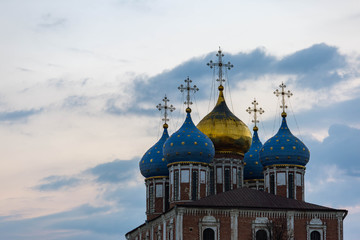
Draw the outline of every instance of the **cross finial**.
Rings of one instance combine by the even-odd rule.
[[[217,81],[219,82],[219,89],[221,92],[223,88],[222,83],[225,82],[225,79],[223,79],[223,67],[227,68],[229,70],[234,66],[229,62],[224,64],[222,61],[222,57],[225,55],[222,52],[220,46],[218,52],[216,55],[218,58],[218,62],[214,63],[211,59],[209,63],[206,64],[211,68],[216,67],[218,67],[218,77]]]
[[[254,124],[255,122],[254,131],[257,131],[258,129],[256,124],[260,122],[257,119],[258,114],[260,114],[260,115],[264,113],[264,110],[261,108],[258,109],[257,107],[258,103],[255,98],[254,101],[252,103],[254,107],[253,108],[247,107],[249,108],[245,110],[250,114],[254,113],[254,119],[252,121]]]
[[[168,104],[167,104],[170,100],[168,99],[166,95],[165,96],[163,100],[162,101],[164,102],[164,106],[163,104],[162,106],[160,102],[156,107],[159,111],[164,110],[164,118],[162,119],[164,122],[164,123],[163,127],[166,128],[168,127],[167,122],[168,120],[169,122],[168,115],[168,111],[173,112],[175,109],[176,108],[172,105],[168,106]]]
[[[187,107],[186,112],[190,113],[191,111],[190,105],[192,104],[191,100],[190,99],[190,92],[193,91],[193,93],[194,93],[199,90],[195,84],[192,88],[190,85],[190,83],[193,81],[188,78],[190,77],[188,77],[184,80],[186,84],[186,86],[185,87],[182,83],[178,88],[181,92],[187,91],[186,101],[183,103],[188,106]]]
[[[277,97],[281,95],[282,99],[282,105],[279,107],[283,109],[283,111],[281,115],[284,117],[288,116],[287,115],[285,110],[287,107],[287,105],[285,103],[285,97],[286,95],[289,99],[293,94],[288,90],[286,93],[285,90],[286,86],[283,82],[282,84],[278,86],[281,88],[281,93],[277,88],[275,92],[274,90],[274,93]]]

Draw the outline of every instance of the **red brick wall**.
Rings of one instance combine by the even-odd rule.
[[[223,185],[221,184],[216,183],[216,194],[222,193],[223,191]]]
[[[181,192],[180,196],[180,200],[189,200],[189,198],[190,184],[188,183],[180,183],[180,192]]]
[[[281,185],[283,186],[277,186],[276,189],[276,195],[283,196],[283,197],[287,197],[287,186],[285,185]]]
[[[252,238],[252,221],[256,218],[249,218],[239,217],[238,220],[238,239],[245,240],[251,240]]]
[[[338,232],[338,224],[337,219],[333,219],[329,220],[323,220],[325,221],[327,226],[326,231],[326,239],[329,240],[338,240],[338,237],[337,237],[339,233]]]
[[[200,198],[206,197],[207,196],[206,191],[206,184],[200,184]]]
[[[300,186],[296,186],[296,199],[302,201],[304,201],[302,193],[302,189],[304,189]]]

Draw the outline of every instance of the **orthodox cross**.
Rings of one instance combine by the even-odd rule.
[[[260,115],[265,112],[264,111],[262,108],[257,109],[259,108],[257,108],[258,103],[255,98],[254,101],[252,103],[254,107],[253,108],[247,107],[249,108],[245,110],[250,114],[254,113],[254,120],[253,118],[252,122],[255,123],[255,127],[253,128],[257,128],[256,124],[260,122],[257,119],[259,113]]]
[[[176,109],[175,108],[173,105],[168,106],[168,104],[167,104],[170,100],[168,99],[166,95],[165,96],[163,100],[162,101],[164,102],[164,106],[163,104],[162,106],[160,102],[156,107],[159,111],[164,110],[164,118],[162,120],[164,121],[164,125],[167,125],[167,121],[169,121],[168,116],[168,109],[171,113],[172,112]]]
[[[190,106],[192,103],[190,99],[190,92],[193,91],[194,93],[199,90],[195,84],[192,88],[190,85],[190,83],[193,81],[189,79],[189,77],[183,81],[187,84],[186,85],[185,87],[182,83],[178,88],[181,92],[187,91],[186,101],[183,103],[188,106],[186,111],[191,111]]]
[[[281,88],[281,93],[277,88],[275,92],[274,90],[274,93],[277,97],[281,95],[282,99],[282,105],[279,107],[283,109],[283,113],[281,114],[285,114],[286,117],[286,113],[285,110],[287,107],[287,105],[285,103],[285,97],[286,95],[289,99],[293,94],[289,91],[285,92],[286,85],[282,83],[282,84],[278,86]]]
[[[220,84],[221,87],[222,85],[222,83],[225,82],[225,79],[223,79],[223,67],[227,68],[229,70],[234,66],[229,62],[224,64],[222,61],[222,57],[225,55],[223,54],[222,53],[220,46],[218,52],[216,55],[218,58],[218,62],[214,63],[211,59],[210,62],[206,64],[211,68],[216,67],[218,67],[219,70],[218,75],[219,73],[219,78],[217,80]]]

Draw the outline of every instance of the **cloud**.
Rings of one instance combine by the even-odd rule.
[[[66,108],[70,108],[81,107],[86,106],[89,100],[89,98],[85,96],[80,96],[72,95],[74,96],[69,96],[64,99],[63,103],[63,107]]]
[[[298,75],[298,84],[302,86],[319,89],[328,86],[330,86],[349,77],[346,74],[345,76],[337,71],[344,68],[348,65],[347,64],[346,56],[339,54],[338,48],[321,43],[314,45],[309,48],[298,51],[291,55],[285,57],[278,62],[277,66],[279,73],[292,74]]]
[[[32,72],[32,70],[25,68],[21,67],[17,67],[17,70],[24,72]]]
[[[80,172],[77,174],[70,176],[62,175],[64,176],[55,175],[49,176],[44,178],[39,181],[42,182],[33,188],[40,191],[57,191],[71,188],[94,181],[95,183],[108,184],[123,184],[136,180],[136,178],[139,174],[138,167],[138,158],[135,158],[131,160],[113,160],[115,161],[100,164],[93,167]],[[89,179],[89,175],[91,176]]]
[[[48,14],[43,15],[41,21],[42,22],[38,24],[39,27],[46,28],[54,28],[58,27],[63,26],[66,24],[67,20],[68,19],[64,18],[55,17],[50,13],[46,13]]]
[[[138,173],[138,162],[137,158],[132,160],[115,160],[111,162],[100,164],[86,171],[90,172],[92,175],[96,176],[96,182],[101,183],[120,183],[129,181],[134,180]]]
[[[266,52],[265,48],[258,48],[248,52],[240,52],[236,54],[227,54],[225,62],[228,58],[235,67],[224,74],[229,75],[233,86],[239,86],[239,83],[246,80],[257,81],[265,76],[272,75],[272,79],[284,76],[294,83],[299,89],[310,88],[317,90],[323,90],[345,81],[359,76],[358,72],[352,68],[347,56],[340,53],[337,47],[331,46],[324,43],[320,43],[293,53],[281,58]],[[115,114],[122,115],[124,112],[148,115],[155,112],[146,108],[148,102],[154,102],[159,101],[159,96],[166,94],[174,102],[181,104],[181,100],[175,96],[179,96],[178,86],[185,83],[182,81],[188,76],[193,80],[193,84],[197,85],[201,90],[195,95],[198,100],[208,99],[209,94],[207,91],[210,87],[216,73],[205,64],[211,60],[216,61],[215,52],[192,58],[173,68],[152,77],[142,76],[134,76],[132,83],[125,91],[133,94],[132,98],[137,100],[131,103],[123,104],[118,103],[123,96],[113,97],[107,101],[105,111],[111,114]]]
[[[35,189],[42,191],[56,191],[61,189],[73,187],[78,186],[81,182],[81,180],[80,179],[76,177],[60,176],[49,176],[44,178],[40,181],[44,183],[42,183],[36,186]]]
[[[137,226],[143,223],[145,219],[144,211],[145,207],[145,187],[136,180],[139,174],[138,165],[138,158],[130,160],[115,160],[111,162],[99,164],[93,167],[80,172],[73,176],[51,176],[41,179],[42,183],[33,189],[43,191],[63,191],[71,187],[81,187],[82,185],[93,185],[97,190],[97,205],[84,204],[65,211],[60,212],[39,217],[15,220],[12,216],[5,216],[0,219],[0,232],[5,233],[2,237],[9,239],[23,239],[27,240],[42,239],[46,236],[52,235],[53,239],[67,239],[71,240],[90,239],[105,239],[103,240],[123,239],[126,232],[130,231],[132,226]],[[93,178],[88,178],[89,174]],[[87,177],[86,181],[82,180]]]
[[[337,47],[329,46],[324,43],[320,44],[316,44],[306,49],[301,50],[296,52],[281,59],[278,63],[278,69],[286,73],[295,73],[302,74],[311,73],[317,70],[335,70],[346,66],[346,57],[340,54]]]
[[[314,144],[314,147],[312,147],[311,155],[311,159],[313,159],[315,167],[320,167],[326,165],[330,165],[334,164],[338,166],[338,168],[345,170],[345,174],[356,177],[360,177],[360,162],[357,160],[360,155],[360,129],[350,127],[346,125],[336,124],[331,125],[328,132],[329,136],[324,139],[321,143]]]
[[[42,109],[31,109],[29,110],[22,110],[14,111],[0,112],[0,121],[9,122],[24,120],[34,115],[41,113],[44,110]]]
[[[4,239],[25,240],[46,239],[69,239],[73,240],[92,239],[101,239],[106,240],[125,239],[124,234],[130,230],[128,227],[129,225],[134,226],[140,225],[144,220],[143,212],[138,210],[140,209],[129,208],[122,210],[115,210],[110,206],[102,206],[98,207],[85,204],[66,211],[35,218],[24,219],[8,221],[0,221],[0,231]]]

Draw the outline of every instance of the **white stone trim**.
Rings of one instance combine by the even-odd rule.
[[[220,221],[214,217],[210,215],[208,215],[199,220],[199,239],[202,240],[203,240],[203,233],[205,229],[209,228],[213,230],[214,232],[214,240],[220,240]]]
[[[311,240],[310,236],[313,231],[318,231],[320,234],[320,240],[326,240],[326,223],[321,220],[322,219],[317,218],[313,218],[310,222],[308,222],[306,227],[307,231],[307,240]]]
[[[256,240],[256,235],[257,231],[262,230],[264,230],[266,232],[268,240],[270,238],[270,234],[268,225],[269,223],[269,221],[267,217],[258,217],[253,221],[252,222],[252,239]]]

